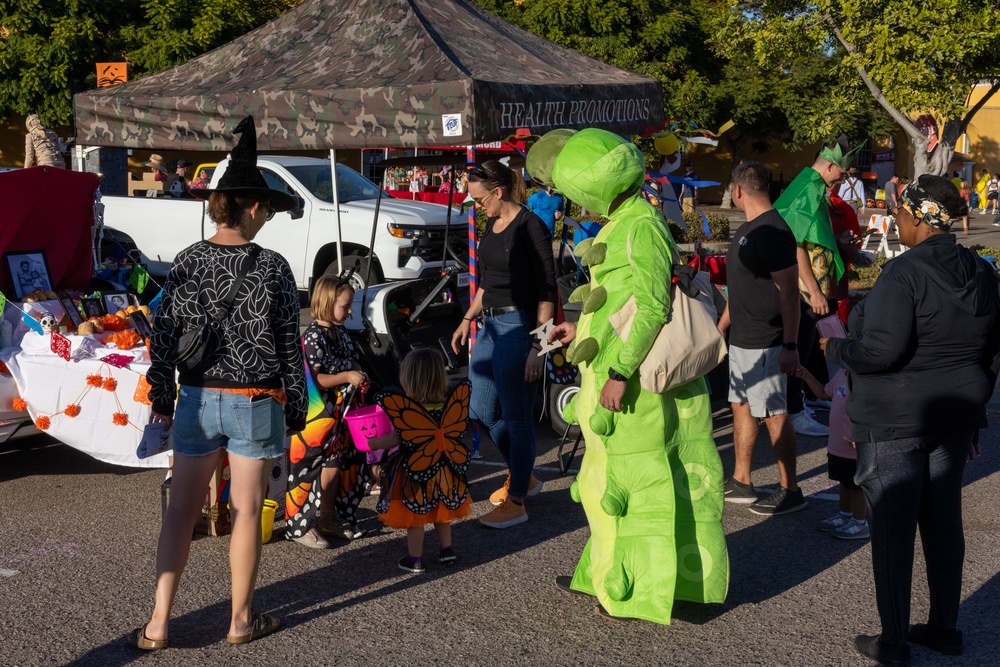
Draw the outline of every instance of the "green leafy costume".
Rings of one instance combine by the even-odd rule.
[[[609,614],[669,624],[674,599],[720,603],[726,598],[729,576],[728,556],[721,520],[723,504],[721,463],[713,440],[709,393],[703,377],[660,395],[640,389],[637,370],[670,312],[671,265],[678,252],[658,211],[637,194],[644,175],[644,159],[637,147],[604,130],[586,129],[569,139],[555,160],[552,175],[557,188],[579,204],[610,218],[592,244],[577,249],[591,269],[592,282],[573,295],[585,304],[576,337],[567,353],[581,368],[581,389],[565,416],[580,423],[587,445],[579,474],[571,489],[572,498],[583,503],[591,532],[570,586],[596,597]],[[598,403],[610,367],[629,377],[620,413],[610,413]],[[609,323],[608,317],[621,309],[633,294],[639,309],[624,345]],[[609,205],[620,193],[634,193],[608,216]]]
[[[836,286],[845,270],[844,264],[837,247],[833,232],[826,195],[826,184],[819,172],[811,167],[806,167],[790,184],[774,204],[775,208],[788,225],[799,245],[808,244],[804,246],[809,250],[815,276],[821,283],[828,278],[832,279],[832,284]],[[819,269],[812,249],[818,247],[824,250],[826,265]]]

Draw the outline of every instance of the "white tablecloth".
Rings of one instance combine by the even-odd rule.
[[[50,351],[50,338],[28,330],[20,341],[20,348],[8,348],[0,352],[0,357],[7,365],[22,397],[27,403],[32,419],[44,414],[50,418],[50,425],[46,432],[59,440],[104,462],[125,466],[147,468],[168,468],[167,452],[145,459],[137,458],[136,451],[142,436],[142,428],[148,422],[151,406],[133,400],[140,378],[150,366],[144,346],[129,352],[97,347],[92,357],[67,362]],[[114,392],[102,388],[90,388],[83,397],[79,398],[87,387],[87,376],[95,374],[114,378],[118,385]],[[99,361],[101,357],[115,353],[133,356],[136,360],[127,367],[119,369]],[[82,345],[99,345],[95,338],[70,335],[74,354],[78,354]],[[122,426],[114,424],[113,415],[120,410],[128,415],[129,424]],[[72,418],[61,412],[71,403],[79,403],[80,413]]]

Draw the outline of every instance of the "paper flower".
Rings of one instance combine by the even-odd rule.
[[[49,428],[50,424],[50,418],[46,416],[40,416],[35,419],[35,426],[41,430],[45,430]]]
[[[70,404],[63,411],[65,415],[72,418],[78,416],[80,413],[81,407],[77,404]]]
[[[15,397],[12,401],[12,407],[15,411],[22,412],[26,410],[27,406],[26,402],[23,398],[19,397]]]
[[[109,391],[114,391],[117,387],[117,382],[113,377],[109,377],[104,379],[102,384],[103,388]]]
[[[88,386],[98,388],[102,386],[103,381],[103,377],[99,374],[91,374],[93,375],[88,375],[86,379]]]
[[[141,337],[135,331],[129,330],[116,332],[109,335],[104,339],[105,344],[110,343],[114,343],[117,349],[124,350],[130,349],[141,342]]]
[[[121,412],[116,412],[113,416],[113,420],[115,425],[120,426],[124,426],[128,424],[128,417],[127,413]]]

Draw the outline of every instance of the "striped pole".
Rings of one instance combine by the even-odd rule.
[[[470,306],[476,297],[478,281],[477,248],[476,206],[471,206],[467,213],[468,218],[469,272],[469,288]],[[479,452],[480,446],[480,433],[477,425],[473,421],[472,436],[472,458],[482,458]],[[477,328],[477,322],[473,320],[470,324],[469,345],[470,368],[472,351],[476,340]],[[470,145],[467,148],[467,162],[471,164],[476,162],[476,155],[474,146]]]

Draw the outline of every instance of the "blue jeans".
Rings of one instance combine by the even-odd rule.
[[[477,338],[470,361],[469,375],[472,385],[470,416],[485,429],[507,463],[510,470],[509,495],[523,497],[527,494],[536,454],[536,446],[533,419],[533,410],[536,393],[536,383],[525,383],[524,378],[525,366],[534,338],[529,331],[534,328],[534,317],[529,318],[524,312],[517,311],[483,319],[484,324]]]
[[[963,473],[973,433],[958,431],[947,436],[914,438],[858,443],[858,465],[855,481],[863,489],[869,508],[873,568],[877,604],[882,626],[881,641],[888,645],[906,645],[910,619],[911,586],[916,530],[919,525],[925,559],[930,599],[929,624],[940,631],[956,629],[961,593],[964,546],[961,501]]]
[[[175,453],[191,456],[203,456],[222,448],[232,454],[251,459],[273,459],[283,455],[283,407],[268,395],[252,401],[250,397],[217,389],[193,387],[181,385],[173,425],[173,448]]]

